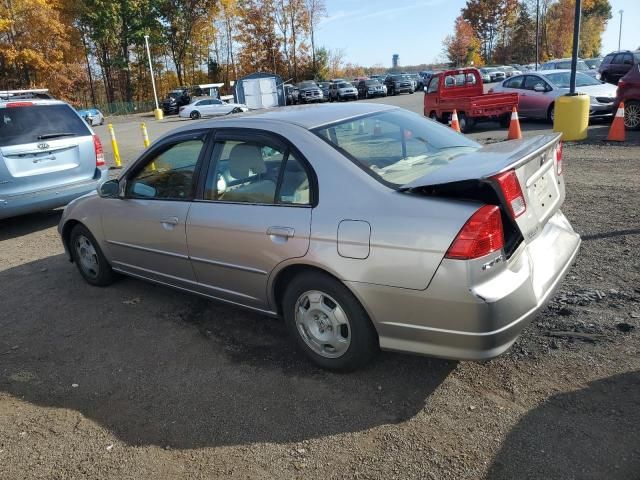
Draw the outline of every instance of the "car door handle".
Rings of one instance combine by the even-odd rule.
[[[266,235],[279,237],[290,238],[294,236],[294,228],[288,227],[272,226],[267,229]]]
[[[173,226],[178,225],[179,221],[178,217],[173,216],[171,217],[167,217],[160,220],[161,223],[165,225],[171,225]]]

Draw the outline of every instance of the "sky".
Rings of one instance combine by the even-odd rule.
[[[414,65],[434,62],[442,57],[442,40],[452,32],[455,19],[466,2],[461,0],[325,0],[328,14],[319,27],[316,42],[318,46],[344,50],[345,61],[365,66],[380,64],[390,68],[392,55],[396,53],[400,55],[400,65]],[[624,10],[622,28],[622,49],[635,49],[640,47],[640,0],[609,0],[612,7],[612,16],[603,35],[603,55],[618,48],[619,10]]]

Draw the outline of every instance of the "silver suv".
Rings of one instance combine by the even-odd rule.
[[[72,107],[62,101],[49,99],[44,100],[26,95],[10,95],[2,96],[0,91],[0,219],[60,207],[74,199],[94,190],[97,185],[109,177],[100,140]]]

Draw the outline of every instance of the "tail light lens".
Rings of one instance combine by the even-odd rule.
[[[504,247],[504,237],[500,209],[494,205],[485,205],[475,212],[467,221],[458,234],[449,248],[445,256],[447,258],[465,260],[478,258],[499,250]]]
[[[563,146],[562,142],[559,142],[555,150],[555,158],[556,172],[558,176],[562,174],[563,170],[563,163],[562,159],[563,153]]]
[[[620,81],[619,79],[617,86],[621,89],[625,87],[626,86],[626,82],[625,81],[621,79]]]
[[[498,184],[502,192],[511,215],[514,220],[526,211],[526,203],[518,179],[514,170],[510,170],[503,173],[492,177]]]
[[[105,166],[104,152],[103,149],[101,142],[98,136],[94,134],[93,137],[94,148],[96,157],[96,167],[100,167]]]
[[[31,102],[26,101],[24,102],[10,102],[5,104],[6,107],[9,108],[22,107],[31,106],[35,105]]]

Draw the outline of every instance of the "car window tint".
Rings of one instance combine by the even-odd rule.
[[[625,55],[624,53],[623,62],[625,64],[629,64],[629,65],[633,64],[633,57],[631,53],[626,53]]]
[[[303,205],[308,205],[310,202],[310,185],[307,173],[300,161],[290,152],[287,157],[279,191],[279,203]]]
[[[623,62],[624,55],[622,54],[618,54],[613,58],[612,63],[615,64],[622,64]]]
[[[229,140],[230,141],[219,142],[215,150],[221,153],[215,164],[215,169],[210,169],[205,184],[204,199],[209,200],[214,200],[249,203],[275,203],[276,186],[285,155],[282,149],[254,142],[237,141]]]
[[[218,99],[215,99],[210,101],[210,104],[215,105],[221,105],[223,102],[222,101]]]
[[[203,146],[203,139],[194,139],[181,142],[173,145],[158,155],[151,158],[144,168],[132,177],[127,184],[128,195],[135,198],[147,198],[181,200],[187,199],[191,196],[193,176],[199,156]]]
[[[518,89],[523,88],[523,84],[524,78],[523,76],[516,76],[504,82],[503,86],[507,88],[516,88]]]
[[[75,113],[72,108],[65,104],[45,105],[12,107],[0,109],[0,147],[60,139],[78,136],[87,136],[91,134],[82,118]],[[57,134],[66,134],[61,136],[50,136]]]

